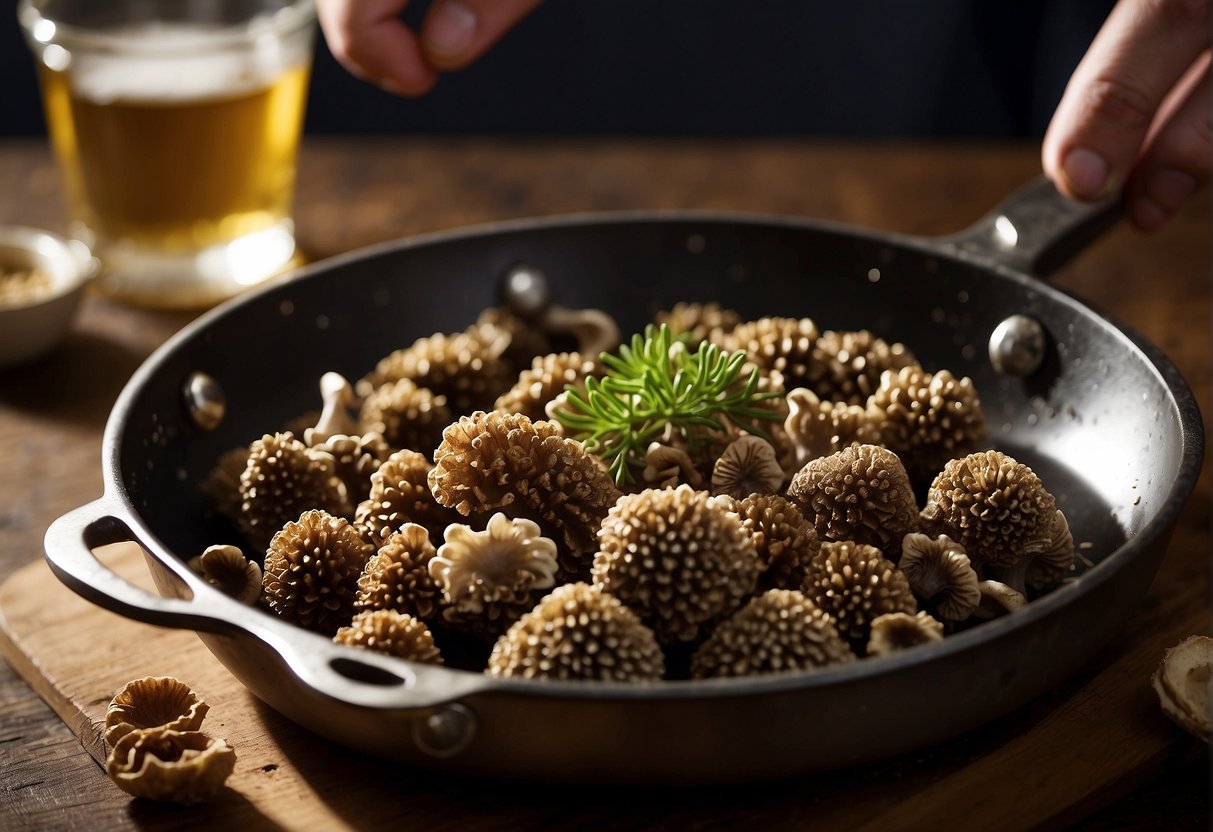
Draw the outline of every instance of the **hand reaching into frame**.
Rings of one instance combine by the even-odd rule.
[[[1123,188],[1128,218],[1138,228],[1149,232],[1160,227],[1196,193],[1208,184],[1213,153],[1210,72],[1211,0],[1119,0],[1071,78],[1045,136],[1042,151],[1043,169],[1066,195],[1086,201],[1108,197]]]
[[[537,6],[542,0],[437,0],[428,11],[419,32],[413,32],[399,19],[409,0],[316,0],[317,15],[330,49],[336,58],[354,74],[395,94],[413,96],[423,95],[437,82],[439,72],[461,69],[479,58],[508,30]]]

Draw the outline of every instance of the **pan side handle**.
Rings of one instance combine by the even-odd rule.
[[[1096,203],[1081,203],[1063,196],[1048,178],[1042,176],[1009,196],[985,216],[962,232],[938,239],[945,249],[955,256],[980,262],[984,265],[1001,265],[1042,278],[1049,276],[1115,224],[1123,214],[1123,202],[1120,196]]]
[[[65,514],[52,523],[44,538],[46,560],[53,573],[70,589],[98,606],[132,619],[169,628],[186,629],[258,641],[275,653],[299,680],[317,692],[347,705],[364,708],[416,709],[419,715],[486,687],[479,675],[453,672],[339,644],[228,597],[182,566],[171,570],[190,587],[192,598],[160,597],[130,583],[97,559],[92,550],[113,543],[134,542],[154,552],[132,531],[122,504],[108,495]],[[157,559],[166,565],[180,565],[171,554],[160,553]]]

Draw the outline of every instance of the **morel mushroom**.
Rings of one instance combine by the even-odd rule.
[[[801,467],[811,460],[843,450],[855,442],[878,445],[879,427],[876,417],[863,407],[822,400],[812,391],[806,388],[795,388],[785,396],[789,412],[784,423],[784,430],[794,448],[796,464]]]
[[[1152,677],[1152,686],[1167,717],[1186,731],[1208,743],[1213,739],[1210,680],[1213,669],[1213,638],[1194,634],[1165,652],[1163,660]]]
[[[753,541],[745,533],[739,517],[721,500],[683,485],[675,489],[650,489],[624,496],[609,510],[598,531],[599,551],[594,557],[592,575],[594,582],[632,608],[652,628],[661,644],[694,641],[709,624],[731,613],[754,591],[760,568]]]
[[[803,582],[807,567],[818,551],[819,539],[813,527],[794,504],[782,496],[771,494],[754,494],[736,502],[730,509],[741,518],[743,530],[752,538],[763,572],[761,583],[768,588],[799,589]]]
[[[881,615],[872,621],[869,639],[866,652],[870,656],[886,655],[943,639],[943,624],[923,610],[914,615],[902,612]]]
[[[425,527],[407,522],[400,529],[389,535],[373,556],[368,560],[358,581],[358,592],[355,602],[355,609],[361,611],[392,610],[410,614],[423,620],[433,619],[437,614],[442,593],[429,572],[429,565],[437,553]]]
[[[333,638],[335,643],[371,650],[415,662],[439,665],[443,664],[442,657],[426,624],[409,614],[390,609],[364,610],[353,617],[350,625],[339,629]]]
[[[476,412],[445,429],[428,481],[436,501],[465,515],[503,510],[514,516],[529,518],[558,533],[563,547],[561,554],[561,580],[585,576],[596,541],[595,534],[604,515],[620,494],[600,460],[587,452],[581,442],[561,436],[560,427],[545,421],[533,422],[523,415],[494,412]]]
[[[919,532],[906,535],[902,543],[902,556],[897,566],[905,575],[916,598],[931,608],[944,620],[955,622],[966,620],[973,613],[981,599],[977,576],[963,547],[945,535],[932,538]]]
[[[531,609],[543,591],[553,587],[558,569],[556,543],[540,534],[539,525],[529,520],[520,518],[512,520],[500,512],[490,517],[486,531],[478,532],[463,524],[453,524],[445,531],[445,542],[430,561],[428,569],[444,600],[443,620],[486,640],[494,640],[523,614]]]
[[[829,456],[811,460],[794,477],[787,491],[788,496],[814,525],[820,539],[832,541],[851,541],[875,546],[887,557],[895,562],[900,555],[902,537],[918,528],[918,509],[908,475],[897,456],[887,449],[873,445],[854,444],[849,448]]]
[[[178,731],[197,731],[210,707],[185,683],[171,677],[144,677],[127,683],[112,699],[105,716],[105,740],[112,747],[123,737],[132,732],[162,727]]]
[[[355,514],[355,525],[363,537],[377,547],[381,546],[391,534],[409,522],[426,527],[435,546],[441,544],[446,526],[464,518],[456,512],[438,503],[430,489],[428,475],[433,466],[428,457],[415,451],[401,450],[391,455],[370,478],[370,487],[367,499],[360,503]]]
[[[785,389],[807,385],[814,374],[814,349],[820,333],[816,325],[810,318],[765,317],[757,320],[742,323],[724,337],[721,346],[730,351],[744,350],[750,363],[766,372],[775,372],[779,374]]]
[[[393,448],[421,451],[428,454],[440,441],[442,429],[455,418],[445,397],[417,384],[412,380],[406,378],[387,382],[369,391],[363,400],[359,418],[360,427],[364,432],[381,434]]]
[[[514,385],[496,400],[492,409],[525,415],[533,421],[547,419],[546,406],[564,391],[566,385],[579,385],[589,376],[598,372],[599,366],[597,360],[582,357],[579,352],[542,355],[534,358],[529,368],[522,371]]]
[[[869,418],[878,424],[881,444],[896,452],[915,482],[925,483],[950,460],[975,451],[985,439],[985,418],[976,392],[969,378],[956,379],[946,369],[932,374],[915,365],[895,372],[890,370],[881,377],[880,384],[868,403]]]
[[[626,682],[651,682],[660,680],[664,671],[664,656],[651,630],[643,624],[634,612],[600,588],[583,583],[573,583],[558,587],[518,620],[495,644],[488,662],[487,672],[494,676],[545,679]]]
[[[899,612],[914,614],[917,609],[916,601],[905,576],[874,547],[847,541],[826,541],[821,544],[817,555],[809,565],[802,590],[816,605],[833,618],[840,634],[858,648],[868,643],[872,621],[882,615]]]
[[[229,545],[215,545],[207,548],[202,555],[190,559],[187,564],[193,571],[201,575],[211,585],[228,595],[246,604],[255,604],[260,597],[262,589],[262,570],[256,562],[248,559],[238,547]]]
[[[897,371],[907,367],[920,366],[913,354],[904,344],[887,342],[866,330],[853,331],[826,331],[818,338],[815,346],[809,385],[820,399],[862,407],[880,385],[883,372],[887,370]]]
[[[689,346],[693,348],[703,341],[707,340],[713,343],[722,344],[725,334],[735,329],[741,322],[740,316],[736,311],[724,308],[716,303],[696,303],[678,302],[670,310],[657,313],[654,320],[656,324],[667,324],[672,334],[676,336],[686,334]]]
[[[692,656],[691,675],[698,679],[796,672],[853,661],[855,654],[839,635],[830,618],[803,593],[792,590],[772,589],[752,599],[741,609],[718,626]]]
[[[264,549],[270,539],[284,524],[310,509],[319,509],[335,515],[344,516],[352,512],[344,486],[336,476],[335,461],[330,454],[310,449],[290,433],[276,433],[255,441],[250,445],[246,465],[239,482],[242,505],[239,522],[242,531],[255,548]]]
[[[179,731],[164,727],[129,732],[117,740],[108,757],[106,770],[113,781],[124,791],[134,796],[189,805],[205,801],[217,794],[234,769],[236,754],[223,739],[214,739],[198,731]]]
[[[391,454],[392,450],[382,435],[374,431],[360,435],[335,434],[316,444],[311,445],[311,449],[331,455],[334,462],[334,473],[343,485],[350,504],[355,506],[368,497],[371,484],[371,476]]]
[[[292,623],[330,636],[353,617],[359,577],[374,548],[363,541],[349,521],[322,511],[305,511],[296,522],[287,523],[272,539],[265,558],[263,578],[263,601],[271,610]]]
[[[972,454],[949,462],[931,485],[921,517],[925,529],[934,535],[945,534],[962,545],[973,560],[980,574],[1007,584],[1023,595],[1029,586],[1042,589],[1057,582],[1072,566],[1075,550],[1068,526],[1054,499],[1031,468],[998,451],[991,450]]]
[[[769,442],[757,436],[746,434],[733,440],[725,449],[714,465],[712,476],[712,494],[726,494],[740,500],[752,494],[774,494],[781,490],[784,479],[784,472],[777,459],[775,450]]]

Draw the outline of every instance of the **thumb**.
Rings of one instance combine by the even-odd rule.
[[[421,47],[428,63],[439,70],[456,70],[467,66],[479,58],[507,31],[540,4],[541,0],[437,0],[427,14],[420,32]]]

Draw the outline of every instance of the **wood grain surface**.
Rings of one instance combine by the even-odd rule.
[[[970,828],[1047,826],[1207,828],[1209,807],[1202,749],[1159,716],[1147,680],[1164,647],[1191,632],[1208,632],[1209,479],[1207,462],[1195,495],[1181,515],[1169,554],[1141,612],[1099,656],[1058,690],[968,737],[873,769],[747,789],[603,795],[595,789],[551,792],[437,778],[361,760],[294,728],[231,685],[216,684],[211,711],[241,753],[240,782],[222,802],[193,812],[132,801],[114,787],[59,718],[17,674],[45,678],[18,652],[0,671],[0,829],[205,827],[221,822],[258,828],[405,827],[496,829],[548,826],[559,829],[852,827],[915,828],[945,817]],[[1027,145],[842,145],[796,142],[416,140],[395,138],[306,140],[300,166],[297,220],[301,244],[316,258],[411,233],[489,220],[570,211],[634,208],[715,208],[811,216],[904,232],[938,234],[960,229],[1038,171],[1035,149]],[[53,518],[101,493],[100,434],[114,398],[139,362],[191,316],[142,312],[89,296],[71,336],[59,350],[36,364],[0,373],[0,579],[40,559],[42,533]],[[1059,284],[1144,333],[1175,360],[1208,415],[1211,389],[1209,209],[1202,199],[1155,236],[1145,237],[1118,227],[1056,277]],[[203,687],[209,655],[191,634],[160,631],[115,618],[104,628],[88,616],[109,615],[87,607],[74,634],[126,631],[125,643],[175,644],[158,653],[117,649],[103,637],[95,645],[106,672],[71,674],[60,681],[73,692],[70,701],[91,719],[125,677],[168,672]],[[41,141],[0,142],[0,221],[64,230],[58,176]],[[15,609],[61,612],[78,602],[36,564],[5,585],[10,629]],[[53,645],[64,628],[32,633],[50,664],[67,656]],[[267,807],[271,798],[313,808],[305,816]]]

